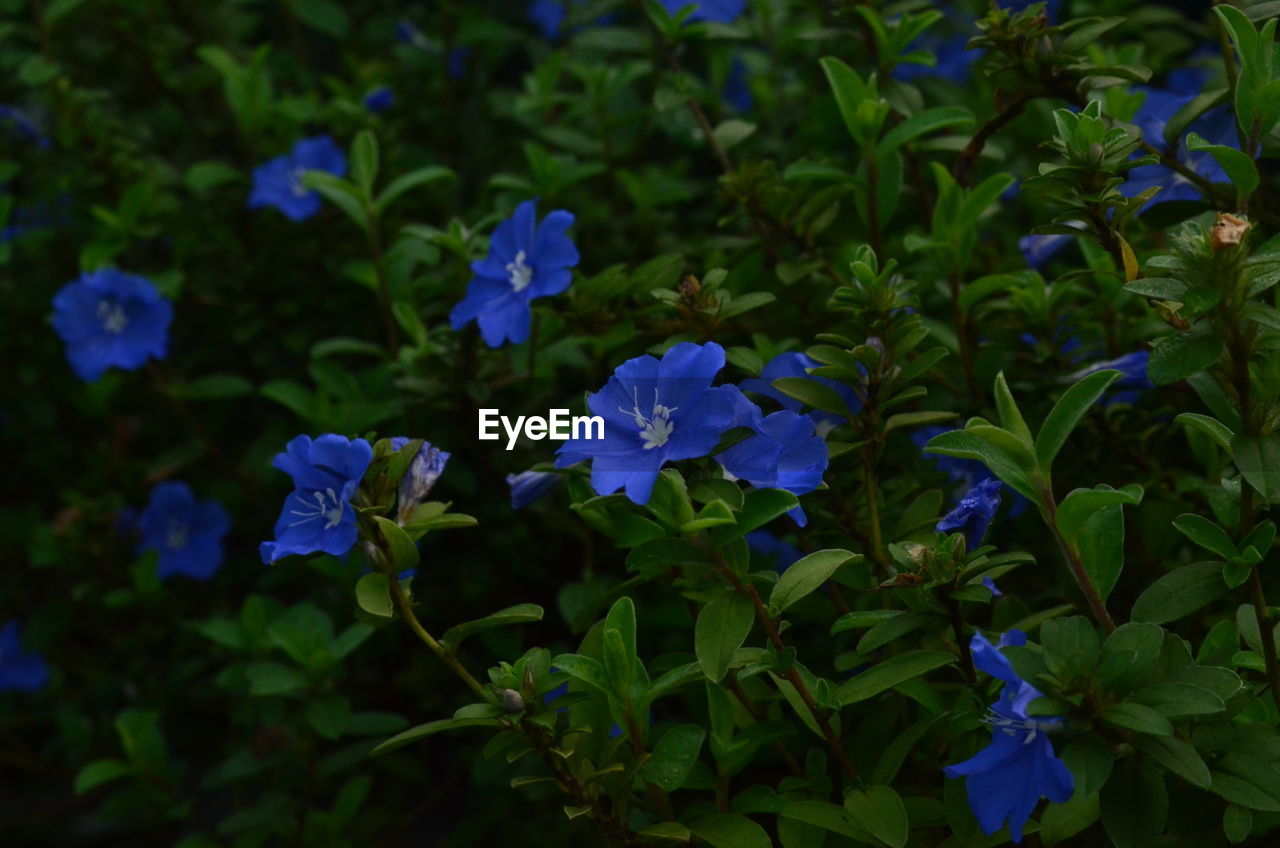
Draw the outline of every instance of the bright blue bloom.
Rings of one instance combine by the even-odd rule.
[[[407,524],[415,508],[425,500],[435,482],[443,472],[451,454],[424,441],[419,451],[412,461],[398,487],[398,519],[402,525]],[[398,451],[411,441],[408,437],[394,437],[391,441],[392,448]]]
[[[532,0],[528,6],[528,18],[535,25],[546,39],[555,39],[560,33],[560,27],[567,15],[567,10],[563,2],[559,0]]]
[[[539,500],[559,484],[564,477],[552,472],[542,472],[531,470],[527,470],[518,474],[508,474],[505,479],[510,489],[510,496],[512,509],[519,510]]]
[[[110,366],[131,370],[139,368],[150,358],[163,359],[166,352],[169,326],[173,316],[173,307],[147,279],[111,268],[105,268],[84,274],[77,280],[62,287],[53,299],[53,326],[66,345],[66,353],[73,370],[83,381],[97,380]]]
[[[813,419],[789,410],[779,411],[765,417],[757,407],[747,424],[756,433],[715,457],[730,478],[746,481],[757,488],[780,488],[801,496],[813,491],[821,485],[829,460],[825,443],[815,432]],[[790,513],[801,527],[808,523],[802,509],[797,508]]]
[[[772,566],[777,573],[781,574],[791,565],[802,557],[800,551],[794,546],[766,530],[753,530],[746,534],[744,538],[752,552],[757,554]]]
[[[732,386],[711,387],[715,377],[725,364],[724,348],[712,341],[702,345],[686,342],[671,347],[660,360],[646,354],[619,365],[602,390],[590,395],[587,402],[592,414],[604,418],[604,439],[569,439],[558,449],[557,468],[563,468],[581,461],[592,460],[591,483],[596,494],[605,495],[624,487],[628,498],[640,505],[648,501],[661,468],[668,462],[707,456],[725,432],[737,424],[741,392]]]
[[[1034,234],[1020,237],[1018,245],[1028,267],[1035,270],[1041,270],[1051,258],[1072,242],[1075,237],[1067,234]]]
[[[1049,735],[1061,721],[1057,718],[1028,717],[1028,706],[1043,694],[1020,678],[998,649],[1010,645],[1025,645],[1026,635],[1014,629],[1005,634],[996,647],[978,632],[971,639],[971,649],[975,666],[1006,683],[999,700],[992,706],[989,721],[993,728],[991,744],[969,760],[943,769],[950,778],[965,777],[969,803],[984,832],[989,835],[997,833],[1007,822],[1013,842],[1020,842],[1023,828],[1042,796],[1056,803],[1066,802],[1073,794],[1074,778],[1061,759],[1056,756]]]
[[[275,157],[254,170],[252,190],[248,202],[249,208],[254,209],[266,206],[274,207],[291,220],[296,222],[308,219],[320,210],[322,203],[321,195],[304,187],[300,179],[305,171],[316,170],[340,176],[346,175],[347,164],[345,155],[330,136],[325,135],[299,140],[290,153]]]
[[[1004,594],[997,586],[992,578],[988,577],[983,577],[980,583],[991,592],[994,599],[1000,597]]]
[[[357,538],[356,514],[350,503],[373,457],[372,447],[362,438],[351,439],[335,434],[325,434],[314,440],[305,435],[296,436],[273,461],[272,466],[290,475],[296,490],[287,497],[275,528],[275,540],[261,543],[259,550],[265,564],[289,555],[321,552],[339,556],[351,550]]]
[[[960,532],[964,534],[968,551],[972,551],[979,547],[1000,504],[1000,492],[1002,484],[998,479],[991,477],[978,483],[963,496],[956,508],[941,519],[936,526],[936,531],[945,533]]]
[[[161,580],[177,574],[201,580],[209,579],[218,569],[223,559],[222,540],[230,528],[230,518],[225,509],[215,500],[198,501],[189,486],[181,482],[163,482],[153,487],[147,506],[141,514],[138,525],[141,535],[140,549],[158,552],[157,575]]]
[[[574,216],[566,210],[551,211],[540,224],[536,223],[536,198],[518,205],[512,217],[498,225],[491,238],[488,256],[471,264],[473,275],[464,298],[450,312],[451,325],[455,331],[477,319],[482,336],[488,346],[496,348],[508,341],[519,344],[529,339],[531,323],[531,301],[535,298],[559,294],[568,288],[572,280],[572,268],[578,264],[579,252],[565,231],[574,223]]]
[[[365,108],[369,111],[375,113],[383,113],[395,104],[395,95],[389,87],[383,86],[368,92],[363,101]]]
[[[45,687],[49,677],[49,669],[43,658],[36,654],[23,652],[19,625],[16,620],[10,620],[0,627],[0,691],[20,691],[31,692]]]
[[[659,0],[669,15],[674,15],[686,6],[695,5],[696,9],[687,20],[689,22],[706,21],[722,23],[730,23],[737,19],[745,10],[748,0]]]
[[[1122,375],[1111,385],[1105,397],[1104,405],[1127,404],[1131,405],[1137,403],[1142,392],[1156,388],[1146,373],[1150,355],[1148,351],[1136,351],[1113,359],[1095,363],[1070,375],[1067,379],[1074,382],[1101,370],[1118,370]]]
[[[15,107],[0,104],[0,125],[9,124],[21,135],[34,143],[42,149],[48,149],[51,145],[49,138],[42,133],[32,119],[23,111]]]
[[[749,84],[748,69],[745,62],[738,56],[732,60],[722,93],[724,100],[740,113],[750,112],[754,104],[754,98]]]
[[[762,370],[760,378],[746,379],[741,384],[741,389],[770,397],[777,401],[786,409],[799,412],[804,405],[798,400],[787,395],[772,385],[773,381],[781,378],[798,377],[810,379],[835,391],[845,403],[851,415],[858,413],[862,407],[861,400],[853,389],[846,384],[824,377],[810,375],[808,370],[820,367],[820,363],[800,352],[787,352],[775,356]],[[846,421],[843,417],[826,411],[816,410],[810,413],[819,434],[825,436],[831,429]]]

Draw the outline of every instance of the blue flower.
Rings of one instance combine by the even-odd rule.
[[[0,124],[11,124],[19,134],[33,142],[41,149],[48,149],[51,145],[49,138],[42,133],[34,122],[24,111],[12,106],[0,104]]]
[[[751,551],[764,559],[779,575],[803,556],[797,548],[766,530],[755,530],[748,533],[743,536]]]
[[[53,299],[53,327],[66,344],[66,353],[73,370],[83,381],[97,380],[110,366],[130,370],[139,369],[149,358],[164,359],[173,307],[147,279],[111,268],[105,268],[82,275],[79,279],[64,286]]]
[[[933,54],[934,62],[932,66],[917,62],[901,62],[893,67],[892,76],[895,80],[906,82],[927,77],[934,77],[958,84],[966,83],[970,77],[973,64],[983,55],[983,51],[966,49],[970,36],[968,30],[945,34],[938,31],[935,24],[915,39],[907,47],[907,52],[920,51]],[[966,30],[971,28],[966,20]]]
[[[686,342],[671,347],[660,360],[648,355],[632,359],[619,366],[601,391],[588,396],[590,412],[605,419],[604,439],[569,439],[558,450],[557,467],[563,468],[581,461],[592,460],[591,483],[597,494],[605,495],[624,487],[628,498],[639,505],[647,503],[660,470],[667,462],[707,456],[723,434],[737,423],[741,392],[732,386],[711,387],[716,375],[726,363],[723,347],[711,341],[703,345]]]
[[[464,46],[458,46],[449,51],[446,58],[446,72],[450,78],[456,80],[460,79],[464,76],[466,69],[466,65],[472,52],[470,47]]]
[[[772,385],[776,379],[792,377],[807,378],[830,388],[842,399],[851,414],[855,414],[862,409],[861,400],[853,389],[846,384],[824,377],[810,375],[807,370],[820,367],[820,363],[800,352],[787,352],[775,356],[762,370],[760,378],[753,378],[742,381],[740,388],[775,399],[786,409],[799,412],[803,407],[802,402],[787,395]],[[815,410],[810,413],[819,434],[825,436],[831,429],[846,421],[844,417],[825,411]]]
[[[1000,492],[1002,484],[998,479],[991,477],[978,483],[964,495],[955,509],[940,520],[935,528],[939,532],[962,532],[965,537],[967,549],[971,551],[979,548],[1000,503]]]
[[[1150,355],[1148,351],[1135,351],[1116,358],[1095,363],[1068,376],[1068,380],[1075,382],[1091,374],[1104,370],[1118,370],[1122,375],[1111,385],[1105,397],[1104,406],[1110,406],[1118,404],[1137,404],[1142,392],[1156,388],[1146,373]]]
[[[754,414],[746,423],[756,433],[715,457],[722,465],[728,477],[745,481],[758,488],[778,488],[800,495],[809,493],[821,486],[829,460],[825,443],[815,432],[813,419],[789,410],[783,410],[764,417],[759,409],[754,407]],[[807,525],[807,518],[798,506],[790,513],[800,526]]]
[[[1061,721],[1056,718],[1033,718],[1028,715],[1028,706],[1043,694],[1018,676],[1006,658],[980,633],[975,633],[970,643],[975,666],[1006,683],[1001,697],[991,708],[992,741],[988,747],[965,762],[945,767],[944,772],[951,778],[965,777],[969,804],[984,832],[989,835],[996,833],[1007,823],[1013,842],[1021,842],[1023,827],[1043,795],[1057,804],[1067,801],[1074,792],[1074,778],[1064,763],[1056,755],[1048,735]],[[1014,629],[1003,636],[998,647],[1026,644],[1026,635]]]
[[[402,478],[398,488],[397,508],[399,524],[408,525],[413,512],[425,499],[436,481],[443,472],[451,454],[424,441],[422,446]],[[411,440],[407,437],[394,437],[391,441],[393,450],[399,451]]]
[[[669,15],[674,15],[687,6],[696,6],[695,10],[687,20],[691,22],[706,21],[721,23],[730,23],[737,19],[745,10],[748,0],[659,0]]]
[[[1055,233],[1057,234],[1034,234],[1021,237],[1017,243],[1028,267],[1037,270],[1041,270],[1049,260],[1073,241],[1075,237],[1067,234]]]
[[[266,206],[274,207],[294,222],[306,220],[318,212],[322,204],[321,196],[316,192],[305,188],[300,180],[305,171],[316,170],[340,176],[345,175],[347,168],[346,156],[330,136],[324,135],[303,139],[297,142],[291,152],[274,158],[255,169],[253,176],[253,186],[248,202],[249,208],[254,209]]]
[[[559,35],[561,25],[567,15],[567,10],[563,2],[559,0],[533,0],[529,3],[527,12],[529,20],[536,26],[546,39],[554,39]]]
[[[722,95],[725,101],[741,113],[750,112],[754,104],[754,99],[749,83],[747,64],[739,57],[733,57],[724,85]]]
[[[1003,592],[1000,590],[991,577],[983,577],[981,581],[982,585],[989,590],[993,598],[997,598],[1002,596]]]
[[[0,627],[0,691],[21,691],[32,692],[44,687],[49,679],[49,669],[43,658],[36,654],[23,652],[19,626],[17,620],[10,620]]]
[[[563,479],[561,475],[551,472],[542,472],[531,470],[527,470],[518,474],[510,474],[506,476],[506,482],[510,488],[510,496],[512,509],[519,510],[539,500],[553,489]]]
[[[222,540],[230,528],[230,519],[224,508],[216,501],[198,501],[188,486],[181,482],[163,482],[153,488],[147,505],[138,522],[141,538],[140,549],[157,551],[158,555],[157,575],[161,580],[176,574],[202,580],[208,579],[217,571],[223,559]]]
[[[395,24],[395,36],[400,43],[419,48],[424,48],[429,45],[429,41],[412,21],[406,18],[402,18]]]
[[[473,276],[464,298],[450,311],[452,329],[457,330],[477,319],[482,337],[490,347],[500,347],[504,342],[521,343],[529,338],[531,322],[530,302],[535,298],[558,294],[567,289],[572,281],[572,268],[578,264],[579,252],[565,232],[574,222],[574,216],[566,210],[554,210],[536,225],[536,198],[518,205],[512,217],[500,223],[491,237],[488,257],[472,263]]]
[[[992,475],[984,464],[976,460],[955,458],[938,454],[929,454],[939,471],[947,475],[955,482],[964,484],[968,488]],[[936,436],[954,429],[938,425],[930,425],[919,428],[911,433],[910,438],[913,443],[922,448]]]
[[[288,555],[321,552],[339,556],[351,550],[357,538],[356,515],[350,501],[358,489],[373,456],[372,447],[362,438],[351,439],[335,434],[325,434],[314,440],[305,435],[296,436],[273,461],[272,466],[290,475],[296,490],[287,497],[275,528],[275,541],[263,542],[259,548],[263,561],[268,564]]]
[[[363,103],[366,109],[373,113],[383,113],[395,104],[395,95],[389,87],[383,86],[368,92],[364,98]]]

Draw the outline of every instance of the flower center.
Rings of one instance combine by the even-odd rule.
[[[166,544],[170,549],[179,550],[187,546],[189,539],[189,527],[184,523],[177,521],[171,521],[169,525],[166,537]]]
[[[638,402],[638,388],[633,391],[634,407],[630,410],[619,406],[619,410],[634,417],[644,449],[649,450],[664,445],[669,439],[674,429],[674,425],[669,418],[678,409],[662,405],[659,401],[658,388],[654,388],[654,400],[650,417],[646,417],[640,410]]]
[[[97,310],[97,316],[106,331],[113,334],[120,334],[128,324],[128,318],[122,305],[115,301],[103,300],[98,303]]]
[[[519,292],[526,288],[532,282],[533,274],[533,269],[526,264],[526,252],[522,250],[517,252],[513,261],[507,264],[505,268],[508,273],[511,286],[515,292]]]
[[[343,503],[332,488],[328,488],[323,492],[314,489],[311,493],[315,502],[310,510],[291,510],[291,514],[301,516],[301,520],[290,523],[290,527],[301,525],[320,518],[325,521],[324,529],[331,529],[339,524],[343,516]]]
[[[1044,722],[1029,718],[1012,718],[993,712],[989,712],[983,722],[1011,736],[1016,736],[1026,733],[1026,738],[1022,740],[1024,745],[1033,742],[1039,732],[1050,732],[1056,729],[1057,722]]]
[[[304,168],[297,168],[289,173],[288,182],[290,190],[295,197],[302,197],[308,194],[309,190],[303,184],[301,178]]]

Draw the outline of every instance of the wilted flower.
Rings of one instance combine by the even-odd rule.
[[[383,113],[395,104],[395,95],[389,87],[383,86],[370,91],[366,94],[363,100],[363,104],[368,111],[375,113]]]
[[[488,257],[472,263],[471,268],[475,275],[469,283],[465,298],[450,311],[452,329],[457,330],[477,319],[482,336],[489,347],[500,347],[504,342],[523,343],[530,335],[532,299],[561,293],[571,284],[573,267],[580,261],[577,249],[565,232],[573,224],[574,216],[566,210],[551,211],[540,223],[536,223],[536,199],[520,203],[511,218],[499,224],[491,238]]]
[[[398,507],[398,520],[401,525],[408,524],[414,509],[425,500],[435,482],[443,472],[451,454],[424,442],[399,484],[397,501]],[[394,437],[391,442],[392,448],[398,452],[411,440],[406,437]]]
[[[695,10],[687,20],[691,22],[702,21],[708,21],[722,23],[730,23],[739,17],[746,8],[747,0],[659,0],[669,15],[674,15],[687,6],[696,6]]]
[[[1007,823],[1013,842],[1021,842],[1022,829],[1042,796],[1058,804],[1067,801],[1073,794],[1074,778],[1061,759],[1056,756],[1048,735],[1061,721],[1056,718],[1033,718],[1028,715],[1028,706],[1043,695],[1019,676],[998,648],[1026,644],[1026,634],[1012,629],[1002,637],[998,647],[991,644],[980,632],[973,635],[970,645],[974,662],[979,669],[1004,681],[1006,685],[1000,698],[991,708],[988,722],[993,727],[991,745],[970,759],[943,769],[950,778],[965,777],[969,804],[984,832],[989,835],[996,833]]]
[[[754,414],[747,423],[756,433],[715,457],[722,465],[726,473],[736,479],[745,481],[758,488],[780,488],[801,496],[820,487],[829,461],[826,445],[815,433],[813,420],[786,409],[764,417],[758,408],[754,408]],[[802,509],[796,508],[790,514],[802,527],[808,523]]]
[[[27,653],[22,650],[20,630],[17,620],[10,620],[0,627],[0,691],[35,691],[45,686],[49,676],[49,669],[43,658],[33,653]]]
[[[802,402],[784,393],[772,385],[775,380],[782,378],[805,378],[830,388],[842,399],[851,414],[855,414],[862,409],[861,400],[851,387],[843,383],[825,377],[809,375],[809,369],[819,368],[822,364],[801,352],[786,352],[776,356],[765,365],[759,378],[752,378],[742,381],[740,388],[775,399],[786,409],[798,412],[804,407]],[[814,410],[810,414],[815,424],[816,432],[823,437],[846,419],[839,415],[821,410]]]
[[[275,540],[261,543],[260,550],[264,563],[269,564],[285,556],[322,552],[337,556],[349,551],[357,539],[356,513],[350,503],[373,456],[372,448],[363,438],[349,439],[337,434],[325,434],[314,440],[305,435],[299,435],[289,442],[285,451],[274,458],[272,466],[290,475],[296,490],[287,497],[275,528]]]
[[[563,468],[581,461],[592,460],[591,483],[597,494],[608,494],[625,487],[627,497],[637,504],[647,503],[661,468],[667,462],[706,456],[716,445],[723,433],[735,424],[741,392],[732,386],[711,387],[713,381],[726,362],[723,347],[711,341],[703,345],[684,342],[671,347],[660,360],[648,355],[631,359],[617,368],[602,390],[587,397],[590,411],[605,420],[604,439],[569,439],[558,450],[557,467]]]
[[[141,514],[138,525],[142,537],[139,548],[158,552],[157,575],[161,580],[177,574],[201,580],[210,578],[222,564],[222,540],[230,528],[230,519],[224,508],[215,500],[199,501],[188,486],[181,482],[163,482],[153,488],[146,508]]]
[[[248,202],[249,208],[274,207],[291,220],[303,221],[317,213],[322,205],[321,195],[303,186],[302,175],[307,171],[320,171],[340,176],[345,175],[347,168],[346,156],[330,136],[326,135],[299,140],[290,153],[275,157],[254,170],[252,190]]]
[[[53,299],[53,326],[66,344],[66,352],[72,368],[82,380],[96,380],[111,366],[133,371],[152,357],[163,359],[166,353],[168,330],[173,314],[172,306],[147,279],[111,268],[105,268],[84,274],[77,280],[64,286]]]
[[[971,551],[979,547],[1000,504],[1000,492],[1002,484],[998,479],[992,477],[979,482],[964,495],[955,509],[942,518],[935,527],[938,532],[962,532],[965,537],[967,549]]]
[[[505,479],[510,489],[510,496],[512,508],[518,510],[523,508],[540,499],[554,488],[563,479],[562,475],[551,472],[542,472],[531,470],[527,470],[518,474],[508,474]]]

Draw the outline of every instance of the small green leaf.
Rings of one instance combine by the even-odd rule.
[[[394,608],[390,593],[389,580],[386,574],[374,572],[361,577],[355,588],[355,594],[358,607],[371,615],[381,619],[390,619],[394,617]]]
[[[780,612],[785,610],[823,585],[845,563],[858,560],[862,557],[846,550],[838,549],[828,549],[814,552],[793,563],[781,576],[773,589],[769,599],[769,604]]]
[[[1144,705],[1126,701],[1108,708],[1101,713],[1102,720],[1113,725],[1153,736],[1172,736],[1173,728],[1169,721],[1157,711]]]
[[[1280,434],[1274,433],[1264,436],[1236,435],[1231,443],[1231,456],[1245,478],[1269,503],[1280,494]]]
[[[478,619],[459,624],[446,630],[440,640],[451,652],[456,652],[460,644],[466,639],[475,634],[486,630],[518,624],[541,621],[544,614],[543,608],[537,604],[525,603],[512,606]]]
[[[1175,737],[1156,737],[1143,735],[1134,737],[1133,744],[1143,753],[1161,766],[1201,788],[1209,788],[1212,778],[1208,767],[1194,747]]]
[[[681,724],[667,730],[654,747],[649,759],[641,769],[642,776],[656,785],[664,792],[670,793],[680,788],[696,763],[706,735],[700,726],[689,724]]]
[[[1209,551],[1227,559],[1235,558],[1239,554],[1234,543],[1225,531],[1214,522],[1197,514],[1185,513],[1174,519],[1173,526],[1194,542]]]
[[[1084,415],[1113,382],[1121,376],[1118,370],[1102,370],[1086,376],[1066,390],[1045,419],[1035,439],[1035,452],[1043,472],[1048,474],[1054,460],[1070,434]]]
[[[397,573],[416,567],[420,559],[420,554],[414,542],[404,529],[393,521],[383,516],[374,515],[373,519],[387,544],[387,551],[391,556],[393,568]]]
[[[1019,439],[1025,442],[1029,446],[1033,445],[1030,431],[1010,391],[1003,370],[997,376],[995,381],[994,392],[1001,425],[1006,430],[1012,433]]]
[[[373,204],[375,213],[381,215],[391,203],[407,192],[419,186],[446,179],[453,179],[455,175],[450,169],[442,166],[427,166],[402,175],[391,181],[381,192]]]
[[[377,756],[385,754],[437,733],[469,727],[496,727],[501,722],[496,718],[468,718],[462,719],[450,718],[430,722],[416,726],[392,737],[372,749],[370,756]]]
[[[845,798],[844,805],[854,820],[871,832],[874,837],[893,848],[903,848],[906,844],[909,832],[909,823],[907,813],[900,796],[889,786],[871,786],[865,791],[854,789]]]
[[[371,198],[373,185],[376,179],[379,167],[379,152],[377,140],[373,133],[368,129],[359,131],[353,142],[351,150],[352,172],[356,185],[360,187],[364,198]]]
[[[709,680],[720,681],[726,673],[735,653],[750,632],[755,616],[753,603],[746,595],[731,591],[714,599],[699,612],[695,625],[695,652],[700,666]]]
[[[696,836],[715,848],[773,848],[773,844],[767,832],[760,826],[745,816],[731,813],[707,813],[688,823],[689,830]]]
[[[1133,607],[1132,616],[1133,621],[1163,624],[1190,614],[1223,596],[1229,590],[1222,578],[1222,564],[1218,562],[1198,562],[1176,568],[1153,583],[1140,595]]]
[[[1188,378],[1214,364],[1222,356],[1223,346],[1221,340],[1215,336],[1204,333],[1181,333],[1166,338],[1153,348],[1147,367],[1147,374],[1150,380],[1157,385],[1169,385]]]
[[[956,661],[956,657],[950,653],[934,650],[917,650],[895,656],[855,676],[841,685],[837,693],[838,702],[843,706],[869,699],[903,682],[917,678],[932,670]]]
[[[130,764],[118,759],[101,759],[90,762],[81,769],[76,776],[73,789],[74,795],[81,795],[101,785],[134,774],[134,767]]]

